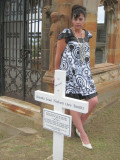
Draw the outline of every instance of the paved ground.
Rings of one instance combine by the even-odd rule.
[[[76,137],[69,138],[65,137],[64,155],[64,159],[75,160],[120,160],[120,143],[119,145],[120,139],[120,98],[118,93],[113,102],[111,100],[109,95],[109,101],[110,101],[109,105],[106,105],[108,99],[106,99],[104,103],[97,107],[93,115],[92,115],[84,126],[87,133],[88,134],[94,149],[90,151],[82,147],[80,139]],[[19,115],[9,111],[0,106],[0,160],[44,160],[52,156],[52,132],[45,130],[40,126],[36,125],[33,120],[29,119],[24,116]],[[38,133],[29,134],[30,131],[35,131]],[[26,129],[28,132],[24,132]]]

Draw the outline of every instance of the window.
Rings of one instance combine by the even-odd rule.
[[[104,6],[100,6],[98,7],[97,22],[97,34],[96,45],[95,60],[95,64],[105,63],[107,58],[106,57],[105,47],[106,45],[106,28],[105,17],[105,13]]]

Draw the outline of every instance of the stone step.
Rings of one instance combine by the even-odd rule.
[[[7,109],[16,113],[26,116],[35,120],[36,121],[41,119],[42,117],[41,107],[27,102],[25,101],[20,100],[13,98],[5,96],[1,96],[0,99],[0,107],[4,107],[2,108]]]

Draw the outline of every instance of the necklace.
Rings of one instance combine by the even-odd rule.
[[[82,36],[82,29],[81,32],[81,36],[83,43],[83,45],[81,44],[78,37],[75,32],[74,30],[75,39],[76,38],[78,43],[80,47],[80,54],[81,60],[83,63],[85,56],[85,41],[83,37]]]

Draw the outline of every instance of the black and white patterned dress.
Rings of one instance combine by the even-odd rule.
[[[66,72],[66,96],[79,99],[89,99],[96,96],[97,94],[95,85],[90,70],[90,48],[88,43],[90,38],[92,38],[92,37],[91,33],[85,30],[85,34],[84,43],[82,38],[79,38],[80,44],[78,42],[71,29],[67,28],[68,29],[64,29],[60,34],[59,33],[58,40],[62,39],[66,39],[65,40],[67,44],[62,54],[60,68],[58,69],[63,70],[67,71]],[[81,60],[80,51],[82,49],[84,49],[84,57],[83,61]],[[81,48],[80,46],[81,44]]]

